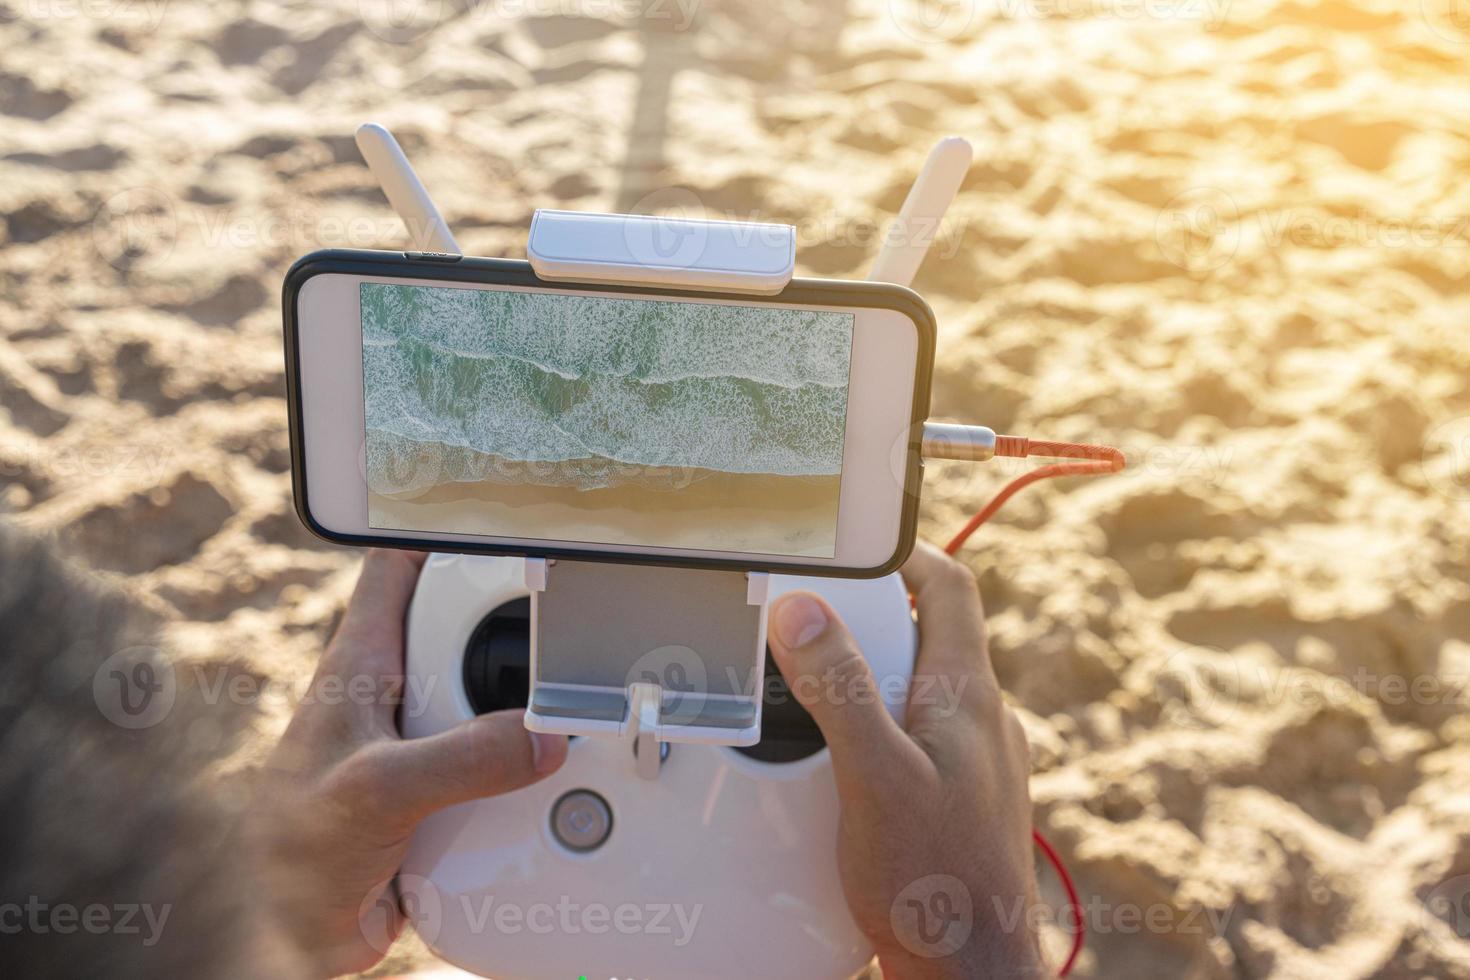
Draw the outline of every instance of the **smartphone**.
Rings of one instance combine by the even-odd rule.
[[[295,504],[302,521],[315,533],[333,543],[857,577],[878,576],[898,568],[913,546],[921,480],[920,437],[928,406],[936,329],[932,311],[915,292],[890,284],[798,279],[773,296],[542,281],[527,262],[424,253],[332,250],[306,255],[286,275],[283,299]]]

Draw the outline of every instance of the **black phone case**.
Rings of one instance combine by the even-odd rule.
[[[439,253],[333,249],[310,253],[296,261],[285,276],[282,301],[294,503],[301,521],[317,536],[331,543],[442,552],[548,558],[859,578],[878,577],[895,571],[910,554],[915,541],[923,467],[921,455],[922,423],[927,419],[937,330],[933,312],[923,298],[906,287],[886,283],[795,278],[779,293],[769,296],[542,280],[527,261],[457,256]],[[602,292],[637,296],[735,300],[743,304],[780,303],[891,309],[905,314],[918,326],[920,337],[899,540],[893,556],[880,567],[857,569],[763,561],[761,556],[738,559],[657,556],[623,552],[482,545],[467,541],[439,541],[403,536],[386,537],[337,533],[320,526],[311,515],[304,463],[304,436],[300,394],[297,299],[302,286],[313,276],[334,273],[411,278],[425,280]]]

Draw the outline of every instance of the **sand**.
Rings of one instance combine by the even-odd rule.
[[[402,246],[406,239],[357,157],[350,134],[370,117],[396,130],[468,251],[518,256],[534,206],[677,211],[681,207],[798,223],[802,272],[860,276],[930,143],[953,132],[974,140],[977,160],[918,285],[942,322],[934,412],[1026,435],[1117,443],[1134,462],[1125,476],[1028,489],[966,551],[990,607],[996,668],[1032,736],[1036,817],[1079,876],[1094,934],[1079,977],[1470,977],[1470,789],[1470,439],[1466,80],[1470,29],[1446,2],[1006,0],[980,5],[698,3],[690,26],[629,20],[638,5],[546,4],[413,7],[453,14],[443,23],[388,21],[385,3],[6,3],[0,18],[0,204],[5,236],[0,311],[0,445],[5,507],[82,559],[121,577],[164,614],[183,657],[289,685],[307,677],[351,586],[358,555],[312,540],[291,512],[277,293],[290,260],[320,245]],[[921,530],[940,539],[1018,467],[931,467]],[[222,779],[248,773],[284,724],[289,704],[275,700],[216,732]],[[421,947],[404,942],[380,973],[429,963]]]
[[[656,489],[634,483],[599,488],[451,481],[400,495],[368,494],[368,522],[371,527],[402,530],[435,531],[632,546],[652,546],[754,554],[830,558],[834,553],[841,477],[804,477],[716,472],[708,470],[639,468]],[[515,470],[501,466],[498,479],[510,478]]]

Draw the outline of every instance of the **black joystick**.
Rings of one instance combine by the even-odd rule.
[[[470,637],[464,656],[464,684],[467,697],[477,715],[505,709],[524,709],[528,702],[530,665],[530,598],[519,598],[503,604],[490,612],[478,625]]]
[[[766,656],[761,732],[761,740],[753,746],[738,747],[734,750],[752,758],[769,763],[790,763],[812,756],[825,747],[825,739],[811,715],[794,697],[770,654],[768,646]]]

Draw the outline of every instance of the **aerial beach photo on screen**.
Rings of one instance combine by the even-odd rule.
[[[822,558],[834,555],[854,318],[845,312],[492,289],[365,283],[360,285],[369,523],[374,528]]]

